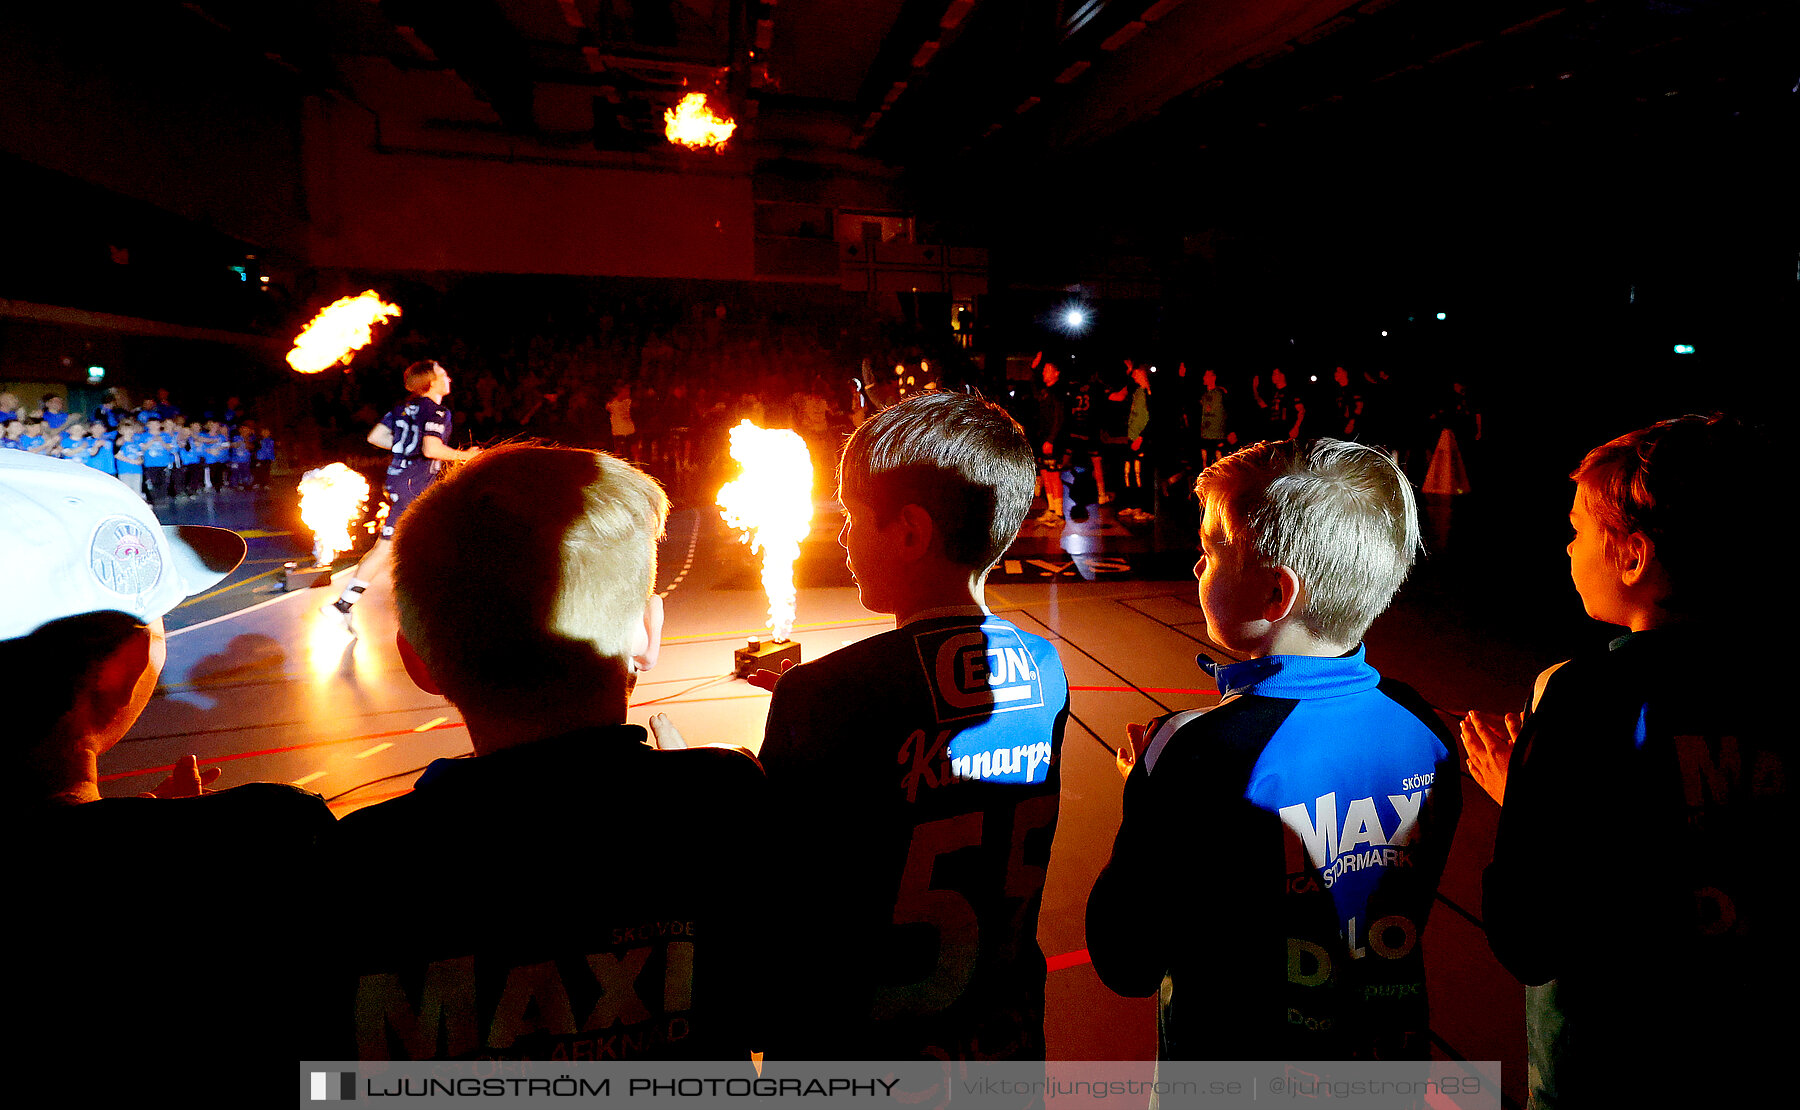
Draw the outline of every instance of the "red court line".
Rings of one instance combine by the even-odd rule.
[[[1046,971],[1058,971],[1091,963],[1089,950],[1083,949],[1046,958]]]
[[[211,756],[201,761],[204,766],[250,758],[403,735],[424,731],[433,731],[466,727],[462,721],[453,721],[434,725],[428,729],[408,728],[371,733],[358,736],[215,756]],[[173,770],[174,764],[110,774],[99,776],[101,782],[154,774],[166,775]]]
[[[1168,688],[1121,686],[1104,686],[1072,685],[1068,687],[1072,691],[1131,692],[1177,694],[1194,694],[1199,695],[1216,694],[1218,690],[1207,688]]]

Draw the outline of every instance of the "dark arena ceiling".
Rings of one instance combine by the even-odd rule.
[[[615,170],[735,181],[739,207],[842,187],[917,220],[917,241],[989,248],[990,288],[1055,290],[1109,271],[1157,274],[1143,290],[1246,289],[1243,274],[1282,275],[1288,286],[1328,271],[1339,289],[1441,284],[1446,265],[1474,280],[1634,284],[1633,265],[1716,288],[1716,272],[1782,271],[1791,297],[1796,240],[1791,175],[1800,75],[1792,0],[585,0],[146,0],[130,4],[18,8],[0,17],[14,43],[0,72],[0,150],[47,171],[154,205],[302,269],[334,265],[318,253],[355,202],[358,182],[319,174],[345,147],[315,146],[310,120],[331,116],[336,132],[393,162]],[[695,89],[721,103],[741,125],[722,154],[682,151],[662,140],[662,112]],[[495,264],[472,256],[439,263],[417,250],[392,269],[653,275],[644,270],[571,267],[562,255]],[[538,190],[526,174],[520,196],[542,202],[526,226],[555,228],[580,189]],[[826,230],[824,272],[837,265]],[[579,234],[606,232],[590,214]]]
[[[640,165],[673,158],[661,137],[662,111],[696,88],[728,103],[743,127],[727,158],[734,165],[787,160],[873,174],[909,169],[928,195],[946,182],[1028,192],[1048,174],[1084,179],[1228,168],[1232,157],[1325,171],[1346,142],[1377,158],[1422,154],[1479,133],[1482,142],[1544,150],[1729,125],[1744,114],[1792,113],[1794,4],[1781,0],[1125,0],[313,0],[195,0],[142,4],[128,17],[146,48],[162,36],[203,41],[268,59],[268,77],[365,105],[381,119],[386,141],[476,156],[620,161]]]

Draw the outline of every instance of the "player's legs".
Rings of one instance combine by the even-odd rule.
[[[1098,503],[1097,466],[1099,451],[1088,436],[1074,436],[1061,458],[1068,516],[1071,521],[1081,523],[1089,519],[1088,506]]]
[[[378,538],[363,558],[352,571],[346,587],[334,605],[339,611],[348,614],[367,586],[386,570],[391,560],[390,543],[386,538]]]
[[[381,574],[385,572],[391,560],[391,541],[400,518],[417,495],[418,490],[403,488],[399,490],[389,487],[383,490],[388,503],[388,511],[376,542],[352,572],[339,598],[325,607],[324,612],[339,614],[349,630],[355,632],[351,619],[352,610],[370,584]]]
[[[1060,525],[1063,520],[1063,485],[1060,462],[1057,453],[1045,454],[1039,449],[1038,483],[1045,496],[1047,505],[1046,512],[1038,518],[1038,522],[1047,525]]]

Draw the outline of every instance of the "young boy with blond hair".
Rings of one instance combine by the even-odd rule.
[[[846,519],[839,537],[865,609],[895,615],[898,627],[788,670],[774,689],[761,754],[783,822],[778,841],[795,879],[785,896],[791,926],[775,959],[783,967],[782,1018],[771,1030],[768,1053],[790,1059],[1042,1059],[1045,960],[1036,940],[1038,913],[1057,816],[1060,748],[1068,710],[1068,684],[1053,645],[986,609],[984,581],[1017,533],[1034,496],[1034,447],[1004,409],[973,396],[933,390],[910,397],[862,423],[844,447],[838,482]]]
[[[1161,994],[1159,1059],[1422,1059],[1429,1053],[1422,935],[1461,806],[1452,739],[1412,689],[1378,674],[1364,659],[1363,633],[1399,588],[1420,545],[1416,509],[1406,479],[1385,455],[1359,444],[1328,440],[1263,442],[1227,456],[1204,471],[1195,488],[1204,507],[1196,576],[1210,640],[1244,659],[1224,666],[1200,656],[1222,695],[1217,707],[1176,713],[1133,728],[1119,756],[1126,778],[1123,819],[1110,861],[1089,896],[1088,948],[1101,980],[1121,995]]]
[[[1568,556],[1572,578],[1589,617],[1630,630],[1607,647],[1557,665],[1540,676],[1527,715],[1470,712],[1462,726],[1473,778],[1502,806],[1492,863],[1485,875],[1483,915],[1493,953],[1525,984],[1531,1106],[1741,1104],[1761,1096],[1765,1063],[1790,1047],[1793,1022],[1771,1015],[1769,976],[1788,961],[1787,846],[1794,819],[1792,728],[1778,716],[1779,693],[1793,678],[1772,618],[1739,607],[1748,585],[1728,546],[1769,511],[1764,480],[1780,471],[1767,439],[1727,416],[1686,416],[1628,433],[1590,451],[1576,470]]]
[[[339,959],[344,985],[336,1017],[362,1059],[748,1059],[758,927],[765,914],[755,867],[765,822],[763,774],[748,752],[719,746],[657,752],[625,717],[636,674],[657,661],[662,623],[661,600],[653,591],[668,499],[652,479],[618,458],[587,450],[512,445],[483,453],[420,495],[395,535],[393,561],[401,660],[418,686],[454,702],[468,728],[474,758],[433,761],[409,794],[347,815],[334,844],[344,868],[362,871],[385,860],[404,861],[406,897],[367,898]]]

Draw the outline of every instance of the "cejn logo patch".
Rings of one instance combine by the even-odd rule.
[[[1045,705],[1042,681],[1036,662],[1017,629],[1003,623],[974,629],[956,628],[922,632],[915,637],[916,648],[931,680],[936,721],[941,724]]]

